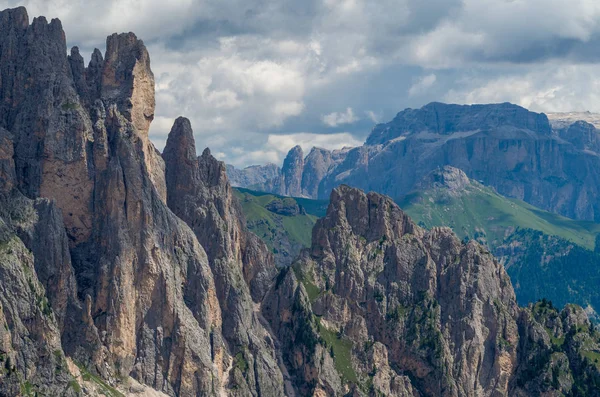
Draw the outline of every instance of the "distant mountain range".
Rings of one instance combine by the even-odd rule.
[[[542,210],[520,200],[503,197],[492,188],[469,179],[463,171],[446,165],[431,172],[419,183],[414,191],[398,200],[398,204],[417,222],[424,227],[449,226],[462,238],[474,239],[493,248],[498,247],[510,235],[518,229],[528,229],[537,230],[547,235],[557,236],[590,250],[594,250],[597,235],[600,231],[600,224],[588,221],[577,221]]]
[[[559,129],[567,127],[572,124],[578,121],[583,121],[590,124],[595,125],[593,126],[600,129],[600,114],[587,111],[585,112],[564,112],[546,113],[547,116],[551,124],[554,129]]]
[[[535,113],[509,103],[485,105],[454,105],[431,103],[420,109],[407,109],[401,112],[390,122],[376,125],[363,146],[336,151],[315,148],[305,158],[300,147],[295,147],[289,152],[281,169],[275,172],[272,166],[238,170],[228,169],[233,185],[290,196],[326,199],[332,189],[341,184],[347,184],[368,191],[375,191],[397,198],[408,194],[424,176],[438,167],[449,165],[463,170],[469,177],[495,189],[504,196],[522,200],[537,207],[575,219],[600,221],[600,135],[594,125],[584,121],[575,121],[576,115],[554,115],[552,124],[545,114]],[[587,114],[590,121],[596,120],[591,114]]]

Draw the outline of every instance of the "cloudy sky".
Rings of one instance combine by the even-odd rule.
[[[269,162],[280,163],[288,149],[298,143],[307,149],[314,145],[328,148],[361,145],[375,123],[390,120],[398,111],[436,101],[463,103],[513,102],[539,112],[600,110],[600,0],[166,0],[21,0],[0,0],[1,8],[25,5],[31,18],[38,15],[61,18],[69,45],[78,45],[88,57],[94,47],[104,50],[105,37],[113,32],[134,31],[149,48],[157,89],[157,109],[150,136],[161,150],[174,119],[181,114],[191,119],[199,150],[209,145],[216,157],[238,166]]]

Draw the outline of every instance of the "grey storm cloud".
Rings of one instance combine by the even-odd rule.
[[[596,71],[600,55],[600,3],[596,0],[327,0],[180,0],[176,1],[148,0],[23,0],[0,0],[0,7],[27,6],[30,16],[60,17],[70,45],[77,45],[88,55],[95,47],[104,48],[104,38],[112,32],[133,31],[148,44],[156,80],[157,110],[150,136],[161,150],[174,119],[181,114],[191,118],[199,147],[209,146],[219,158],[236,165],[281,161],[288,149],[296,143],[307,147],[312,143],[331,148],[360,144],[377,121],[386,121],[405,107],[417,107],[434,100],[468,103],[510,101],[538,111],[600,110],[600,80]]]

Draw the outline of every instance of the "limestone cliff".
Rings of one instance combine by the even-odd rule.
[[[502,195],[520,199],[540,208],[578,219],[599,220],[598,204],[600,176],[596,171],[599,166],[595,143],[598,132],[592,127],[592,132],[575,127],[562,133],[553,131],[545,115],[534,113],[510,104],[467,106],[431,104],[416,110],[408,109],[400,113],[391,122],[376,126],[364,146],[349,153],[346,160],[324,178],[319,187],[319,196],[326,196],[333,187],[344,183],[367,190],[373,190],[397,198],[411,191],[424,176],[437,167],[447,165],[461,169],[471,178],[493,187]]]
[[[1,264],[4,271],[11,271],[19,260],[26,272],[6,277],[7,303],[3,304],[3,315],[7,318],[8,344],[2,349],[12,360],[8,365],[15,376],[10,389],[44,392],[72,386],[73,394],[82,390],[72,376],[80,370],[64,366],[65,376],[48,376],[43,366],[63,365],[65,354],[102,387],[127,387],[128,376],[170,395],[218,395],[228,388],[233,358],[222,332],[222,308],[208,256],[192,230],[167,207],[163,160],[148,139],[148,128],[154,113],[154,83],[146,47],[133,33],[110,35],[104,57],[96,49],[86,69],[76,48],[66,57],[65,36],[58,19],[48,23],[42,16],[30,24],[24,7],[0,12],[0,74],[0,123],[2,188],[7,199],[2,201],[3,219],[10,241],[9,258]],[[248,264],[243,270],[246,278],[258,295],[266,289],[272,258],[261,258],[253,245],[244,251]],[[47,340],[45,350],[20,344],[19,337],[29,332],[28,341]],[[257,390],[254,384],[239,395],[252,395]],[[27,212],[27,220],[18,214],[16,222],[13,211]],[[242,258],[236,245],[227,250]],[[14,350],[23,352],[23,358],[13,356]],[[37,310],[41,320],[31,321]],[[224,203],[206,203],[215,207]],[[249,314],[254,311],[250,299]]]
[[[551,328],[541,334],[542,342],[532,342],[528,329],[544,329],[535,314],[537,309],[519,309],[510,281],[503,267],[477,242],[461,243],[449,229],[439,227],[427,232],[415,225],[389,198],[373,193],[366,194],[357,189],[341,186],[333,191],[327,215],[314,227],[312,248],[299,257],[293,269],[280,275],[263,308],[285,346],[284,354],[304,390],[319,395],[347,395],[446,396],[500,396],[566,392],[573,385],[565,380],[570,376],[598,377],[598,368],[588,363],[582,364],[578,355],[563,353],[575,348],[575,342],[567,347],[554,347],[555,352],[566,355],[547,360],[553,348],[550,338],[560,338],[563,331]],[[584,331],[578,338],[587,340],[589,351],[595,351],[600,334]],[[543,380],[547,373],[556,373],[564,377],[551,384]],[[523,375],[534,361],[538,368]],[[553,318],[567,315],[556,311]],[[333,376],[329,358],[333,358]]]
[[[243,368],[234,368],[233,385],[253,394],[260,390],[265,395],[283,395],[282,376],[276,360],[275,348],[268,332],[261,323],[259,315],[254,311],[254,305],[259,305],[275,274],[274,260],[264,243],[246,229],[244,217],[228,181],[224,164],[216,160],[207,148],[198,158],[190,122],[184,118],[178,118],[169,135],[163,155],[165,160],[168,192],[168,204],[175,214],[188,223],[207,252],[210,265],[216,280],[216,292],[223,312],[228,314],[223,317],[223,334],[231,350],[231,356],[241,357],[253,371]]]
[[[265,165],[256,165],[247,167],[242,169],[238,169],[232,165],[228,165],[226,166],[228,177],[232,186],[239,187],[256,188],[266,183],[267,181],[279,178],[281,174],[280,167],[272,163],[269,163]]]

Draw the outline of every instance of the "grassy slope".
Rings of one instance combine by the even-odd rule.
[[[268,193],[251,191],[247,189],[237,188],[235,193],[242,205],[243,210],[249,224],[256,224],[258,225],[250,229],[268,244],[270,249],[273,249],[278,243],[273,239],[282,237],[277,233],[273,233],[273,228],[283,227],[282,233],[293,243],[298,243],[305,247],[311,246],[312,229],[318,217],[323,216],[326,210],[327,202],[307,199],[295,198],[288,198]],[[305,209],[306,215],[287,216],[279,215],[264,208],[275,199],[288,200],[294,200]]]
[[[428,228],[435,226],[450,226],[460,237],[479,238],[485,233],[485,241],[492,247],[502,243],[516,228],[537,230],[552,236],[558,236],[590,250],[594,250],[596,237],[600,232],[600,224],[583,221],[577,221],[541,210],[522,201],[501,196],[492,189],[474,182],[468,189],[466,194],[449,195],[446,189],[438,188],[409,194],[397,202],[401,208],[416,222]],[[294,198],[294,200],[305,209],[307,215],[291,216],[280,216],[285,230],[292,240],[299,242],[306,247],[310,245],[312,227],[318,217],[325,216],[328,201]],[[286,200],[291,198],[239,188],[235,191],[241,201],[248,221],[267,220],[268,224],[263,225],[254,231],[260,237],[268,238],[269,228],[275,225],[274,219],[279,216],[264,208],[272,201],[277,198]],[[272,248],[272,242],[267,240],[267,244]]]
[[[594,250],[596,236],[600,231],[600,225],[592,222],[577,221],[544,211],[519,200],[506,198],[501,196],[491,189],[473,182],[466,194],[450,195],[445,189],[439,188],[413,193],[399,200],[399,206],[417,222],[426,227],[439,226],[450,226],[460,237],[479,238],[483,230],[487,236],[487,243],[493,247],[500,243],[517,228],[526,228],[540,231],[548,235],[556,235],[588,249]]]

